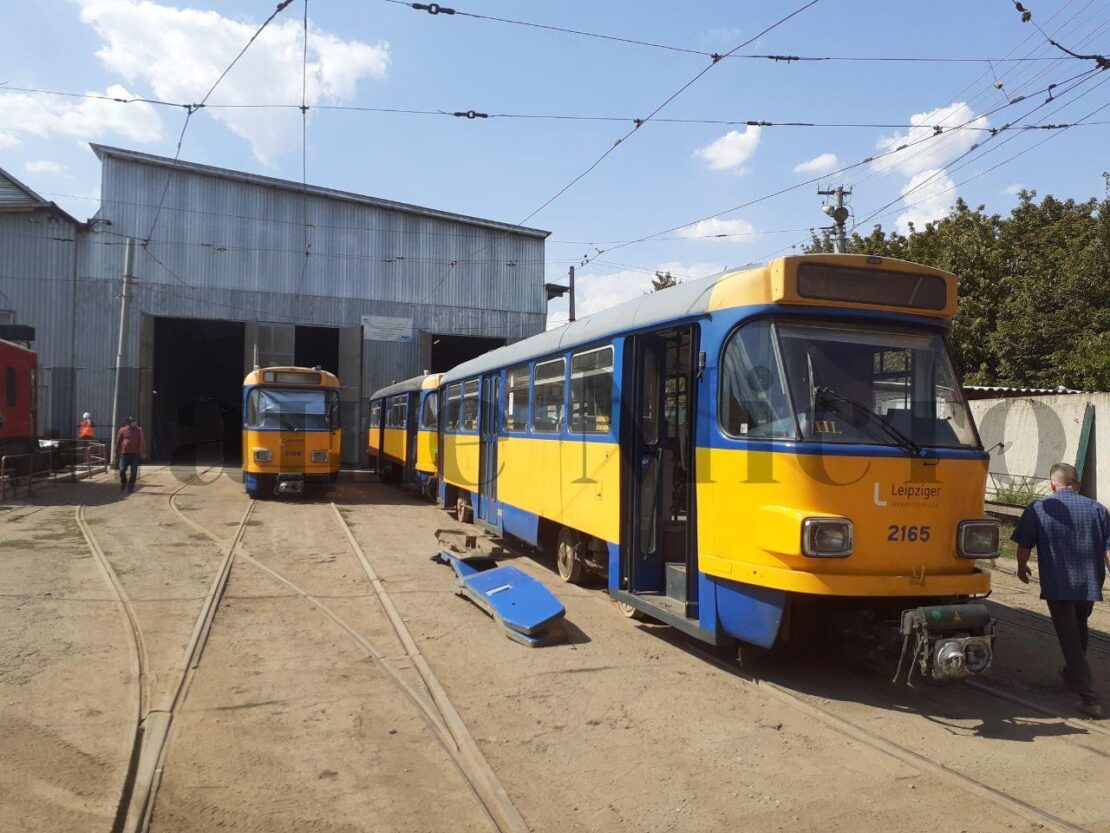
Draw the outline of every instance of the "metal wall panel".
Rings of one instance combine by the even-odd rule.
[[[32,325],[36,331],[35,349],[39,354],[39,383],[40,393],[39,428],[44,433],[65,436],[74,436],[79,415],[74,402],[73,322],[77,248],[76,226],[68,219],[48,211],[0,211],[0,309],[14,310],[16,323]]]
[[[543,238],[450,219],[198,173],[179,171],[172,177],[149,247],[137,251],[135,293],[130,322],[124,410],[138,410],[143,371],[140,344],[142,315],[344,327],[358,326],[363,315],[412,318],[416,337],[410,344],[364,341],[361,386],[364,393],[423,371],[429,333],[520,339],[544,330],[546,319]],[[0,308],[15,307],[18,321],[36,326],[42,372],[67,380],[62,398],[59,385],[52,387],[53,421],[62,434],[72,434],[81,411],[89,410],[108,437],[125,239],[147,237],[169,172],[165,167],[106,156],[102,158],[102,206],[90,228],[79,234],[72,222],[34,223],[27,218],[46,214],[0,214]]]

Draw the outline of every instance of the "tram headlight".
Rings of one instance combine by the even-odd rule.
[[[326,450],[315,450],[311,452],[311,461],[315,463],[324,463],[328,461],[329,457],[329,452]]]
[[[253,448],[253,460],[256,462],[271,462],[273,458],[272,450],[267,448]]]
[[[808,518],[803,521],[802,536],[802,546],[804,555],[814,557],[845,557],[851,554],[853,543],[853,529],[852,522],[845,518]]]
[[[960,556],[964,558],[994,558],[999,555],[1000,525],[997,520],[983,519],[962,521],[958,529],[957,549]]]

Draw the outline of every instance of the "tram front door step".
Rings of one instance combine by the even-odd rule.
[[[681,602],[687,601],[687,569],[685,564],[679,563],[666,563],[666,596]]]

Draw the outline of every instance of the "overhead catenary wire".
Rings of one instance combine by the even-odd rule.
[[[1049,140],[1062,134],[1060,133],[1051,133],[1043,139],[1029,146],[999,162],[962,180],[940,190],[931,192],[928,197],[911,203],[907,203],[889,210],[899,200],[892,201],[871,212],[856,223],[856,228],[866,222],[886,216],[897,211],[907,210],[943,194],[948,193],[965,184],[989,173],[1039,147]],[[946,173],[955,172],[998,150],[1018,136],[1014,135],[993,147],[985,150],[973,159],[968,159]],[[1075,127],[1110,107],[1110,101],[1074,121]],[[1110,80],[1110,76],[1099,82],[1096,86],[1062,105],[1058,110],[1073,104]],[[901,199],[913,191],[917,188],[905,191]]]
[[[716,219],[751,206],[816,183],[828,180],[844,173],[873,163],[878,160],[934,140],[942,134],[930,133],[929,135],[910,141],[842,167],[827,174],[822,174],[759,196],[722,210],[688,221],[671,226],[656,232],[640,236],[603,250],[595,250],[595,254],[584,257],[580,264],[580,268],[584,268],[603,254],[658,238],[705,221]],[[967,124],[1027,100],[1030,96],[1021,96],[963,123]],[[1072,81],[1100,72],[1096,67],[1068,80]],[[1047,87],[1040,92],[1049,91]]]
[[[721,56],[713,55],[710,62],[661,102],[643,118],[637,120],[629,131],[619,138],[583,170],[519,221],[516,225],[523,225],[561,197],[594,170],[632,135],[658,115],[661,111],[699,80],[711,69],[718,64]],[[821,0],[808,0],[808,1],[766,27],[725,54],[733,54],[777,28],[818,3]],[[427,298],[436,293],[451,274],[450,266]],[[488,247],[488,242],[483,248]]]
[[[301,273],[301,281],[303,285],[308,266],[311,249],[309,234],[307,184],[307,120],[308,116],[307,95],[307,63],[308,41],[308,8],[309,0],[304,0],[303,34],[302,71],[302,95],[300,108],[302,127],[302,175],[301,202],[304,237],[304,260]]]
[[[979,101],[993,92],[1003,93],[1007,100],[1019,100],[1043,93],[1052,95],[1053,87],[1066,84],[1082,75],[1058,82],[1036,92],[1028,92],[1035,82],[1067,63],[1056,56],[1056,60],[1027,77],[1021,78],[1021,68],[1009,68],[1000,76],[1007,81],[999,88],[994,82],[964,103],[968,111],[972,112]],[[884,176],[908,165],[925,154],[941,155],[957,141],[957,135],[949,131],[949,136],[934,145],[923,147],[906,157],[900,158],[898,167],[875,168],[866,176],[853,180],[853,186],[857,188],[874,178]],[[1054,29],[1054,34],[1066,32],[1070,26],[1084,26],[1089,30],[1087,35],[1081,42],[1085,44],[1097,38],[1110,24],[1110,19],[1096,25],[1081,18],[1095,0],[1089,1],[1064,20]],[[985,76],[985,72],[950,100],[946,107],[952,108],[963,95]],[[1030,34],[1010,52],[1015,51],[1030,41],[1036,40],[1035,35]],[[1051,22],[1069,6],[1073,0],[1069,1],[1045,23]],[[954,108],[942,122],[959,117],[960,112]],[[1045,48],[1043,44],[1035,44],[1027,54],[1031,55],[1038,50]],[[1097,72],[1098,67],[1091,69],[1090,74]]]
[[[184,138],[193,114],[206,106],[208,100],[220,84],[264,30],[281,12],[291,4],[293,0],[282,0],[251,36],[247,42],[218,77],[198,103],[185,105],[186,115],[178,140],[173,163],[167,175],[159,202],[145,240],[149,240],[153,235],[167,194],[178,163]]]
[[[962,166],[962,162],[1000,134],[994,132],[981,143],[976,143],[952,160],[943,168],[939,168],[924,179],[914,183],[900,192],[898,197],[890,201],[856,221],[853,228],[859,227],[899,201],[904,201],[907,196],[926,187],[940,176],[947,173],[953,164],[958,164],[957,170]],[[1027,118],[1037,111],[1054,101],[1058,101],[1072,91],[1093,78],[1098,71],[1096,70],[1071,84],[1062,91],[1048,98],[1024,114],[1022,118]],[[999,146],[1006,144],[1021,134],[1014,133],[1001,142]],[[1072,102],[1068,101],[1053,111],[1051,116]],[[1090,92],[1102,85],[1100,81]],[[1088,93],[1084,93],[1073,101]]]
[[[963,102],[968,112],[973,112],[979,101],[991,94],[1001,94],[1006,101],[1016,98],[1031,87],[1034,82],[1059,66],[1064,61],[1054,60],[1047,66],[1042,68],[1029,78],[1020,81],[1020,76],[1024,65],[1006,68],[1000,77],[995,74],[993,68],[989,68],[953,96],[941,110],[951,110],[940,121],[945,127],[949,121],[959,118],[962,113],[954,107],[968,92],[990,74],[992,81],[985,89]],[[926,153],[938,154],[955,143],[957,134],[951,133],[937,144],[930,144],[899,160],[903,166]],[[1061,22],[1055,31],[1059,33],[1078,21],[1096,0],[1088,0],[1085,4]],[[853,187],[858,187],[874,178],[884,176],[893,172],[893,168],[876,168],[864,177],[853,180]],[[1028,34],[1006,54],[1010,57],[1036,38],[1033,34]],[[1063,13],[1075,0],[1067,0],[1062,7],[1049,18],[1047,24]],[[1025,57],[1033,56],[1043,45],[1035,44],[1025,53]],[[1015,80],[1019,80],[1017,86],[1012,85]]]
[[[978,63],[989,61],[999,63],[1023,59],[999,58],[913,56],[871,56],[764,54],[731,53],[722,55],[711,51],[611,34],[601,33],[544,23],[474,13],[435,3],[406,2],[406,0],[382,0],[388,3],[409,8],[436,16],[469,18],[475,20],[493,22],[653,49],[717,59],[723,58],[772,61],[778,63],[809,62],[892,62],[915,63]],[[1047,57],[1034,60],[1052,60]]]
[[[205,109],[237,108],[298,110],[306,115],[309,110],[424,116],[470,119],[469,113],[475,113],[474,117],[486,120],[542,120],[560,122],[597,122],[641,124],[645,119],[632,115],[610,115],[563,113],[535,113],[456,111],[442,109],[382,108],[354,105],[309,105],[303,103],[241,104],[230,105],[206,104]],[[652,123],[682,125],[742,126],[767,128],[862,129],[907,129],[920,128],[920,124],[892,121],[867,122],[857,121],[831,122],[792,119],[774,120],[763,118],[681,118],[655,117]],[[121,103],[143,99],[124,99],[39,89],[21,88],[37,94],[96,98]],[[969,125],[945,126],[942,121],[928,126],[941,132],[958,131],[987,131],[992,128]],[[306,180],[306,160],[302,158],[302,180]],[[1021,129],[1023,125],[1012,125],[1000,129],[1011,130]],[[189,106],[168,102],[160,102],[166,106],[175,107]],[[304,140],[302,140],[302,157],[304,156]]]
[[[1018,0],[1011,0],[1020,15],[1023,23],[1032,22],[1034,26],[1042,35],[1049,44],[1074,59],[1095,61],[1102,69],[1110,69],[1110,57],[1096,53],[1090,54],[1080,54],[1064,46],[1047,33],[1034,18],[1032,11],[1028,9]]]

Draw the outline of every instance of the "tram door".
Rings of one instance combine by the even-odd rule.
[[[625,526],[627,546],[622,548],[622,572],[629,592],[648,595],[683,615],[689,615],[696,600],[696,563],[693,558],[691,516],[692,512],[694,443],[694,329],[685,327],[634,337],[632,373],[624,377],[635,381],[629,419],[625,424],[632,436],[631,479],[628,501],[629,517]]]
[[[499,515],[497,505],[498,442],[500,428],[500,374],[492,374],[483,377],[481,383],[480,446],[479,474],[480,480],[478,491],[479,501],[475,511],[475,520],[482,520],[491,525],[499,526]]]

